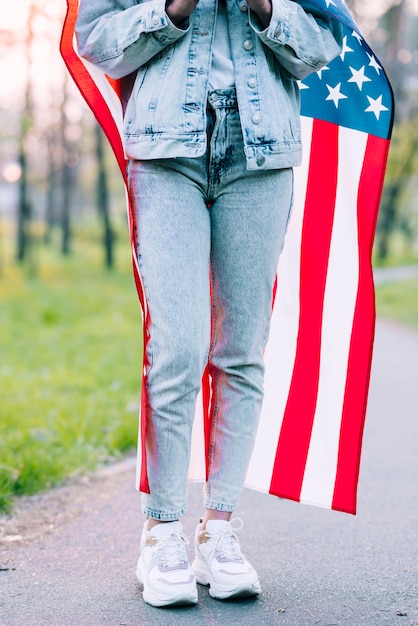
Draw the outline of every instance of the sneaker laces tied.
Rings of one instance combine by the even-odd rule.
[[[208,533],[209,537],[214,537],[215,542],[212,554],[217,554],[221,559],[229,562],[238,561],[242,561],[243,557],[241,551],[239,540],[235,532],[241,530],[243,526],[243,522],[241,518],[234,518],[227,527],[214,534]],[[239,523],[237,524],[233,525],[235,523]]]
[[[189,545],[189,541],[186,535],[181,532],[175,532],[162,537],[158,541],[158,547],[155,554],[158,556],[161,566],[165,568],[173,568],[181,563],[187,562],[187,557],[185,554],[185,545]]]

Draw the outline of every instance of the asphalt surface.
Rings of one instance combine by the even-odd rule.
[[[411,266],[390,267],[374,268],[374,281],[376,285],[396,281],[396,282],[403,281],[408,281],[414,279],[418,277],[418,265],[409,265]]]
[[[237,513],[245,522],[240,536],[245,552],[259,572],[263,593],[257,601],[222,603],[209,598],[206,588],[199,587],[199,605],[193,608],[155,609],[145,604],[134,574],[141,524],[138,496],[133,487],[133,464],[129,461],[107,475],[102,473],[84,484],[70,486],[61,502],[56,496],[50,516],[36,501],[29,517],[38,533],[24,541],[12,536],[0,545],[0,626],[92,626],[107,625],[172,626],[237,624],[243,625],[398,626],[418,626],[418,334],[389,325],[378,323],[359,491],[358,513],[355,517],[282,500],[246,490]],[[184,529],[191,535],[200,512],[200,485],[190,487],[190,506]]]

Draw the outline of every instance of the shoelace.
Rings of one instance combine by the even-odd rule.
[[[240,544],[235,532],[241,530],[243,526],[243,522],[241,518],[234,518],[227,527],[213,534],[207,533],[210,538],[214,538],[215,542],[212,554],[216,554],[229,561],[241,561],[243,557],[241,551]],[[232,526],[236,521],[239,525]]]
[[[185,545],[190,544],[187,536],[180,532],[175,532],[159,538],[156,550],[161,565],[169,567],[174,567],[182,562],[187,561],[187,558],[185,554]]]

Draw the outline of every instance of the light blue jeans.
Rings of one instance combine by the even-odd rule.
[[[255,436],[263,395],[263,353],[268,337],[274,280],[291,208],[293,187],[293,170],[247,171],[239,116],[234,90],[217,90],[208,95],[208,151],[203,157],[128,162],[130,197],[138,218],[138,261],[151,320],[147,354],[149,362],[146,449],[150,494],[142,494],[142,510],[147,516],[161,520],[175,520],[185,514],[191,433],[196,400],[204,367],[208,364],[212,379],[214,408],[209,454],[209,474],[204,493],[204,507],[217,510],[232,512],[242,490]]]

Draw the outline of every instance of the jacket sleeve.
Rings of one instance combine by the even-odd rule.
[[[98,2],[90,0],[80,0],[79,9],[75,29],[79,54],[114,79],[119,79],[138,69],[167,46],[181,38],[191,27],[187,24],[185,29],[176,27],[170,20],[165,11],[165,0],[151,0],[140,3],[136,0],[102,0]]]
[[[269,26],[264,30],[258,30],[259,23],[254,13],[250,12],[250,24],[262,42],[271,49],[282,66],[294,77],[299,80],[326,65],[340,53],[342,48],[342,26],[338,21],[330,18],[324,13],[315,8],[309,0],[272,0],[272,16]]]

